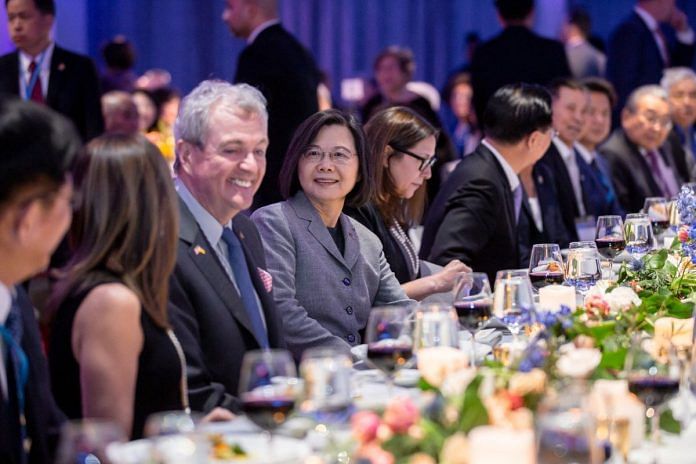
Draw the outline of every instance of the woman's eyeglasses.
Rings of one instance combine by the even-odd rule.
[[[416,154],[410,151],[397,146],[392,144],[389,144],[390,147],[396,151],[404,154],[416,159],[420,161],[419,170],[421,172],[433,166],[437,161],[436,154],[429,157],[425,157]]]
[[[355,155],[349,151],[340,149],[325,152],[315,148],[310,148],[303,153],[302,155],[305,160],[312,163],[320,163],[326,154],[333,163],[343,165],[348,164],[352,160]]]

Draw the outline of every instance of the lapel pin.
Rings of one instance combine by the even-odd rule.
[[[61,62],[58,66],[57,69],[60,71],[64,71],[66,66],[65,65],[65,64]]]
[[[240,231],[239,234],[239,238],[240,240],[244,240],[245,238],[244,233]]]
[[[197,255],[204,255],[206,254],[206,250],[200,246],[198,245],[197,244],[194,248],[194,253]]]

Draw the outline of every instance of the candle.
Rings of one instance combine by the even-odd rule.
[[[597,380],[594,385],[590,397],[590,402],[592,413],[597,419],[628,420],[630,443],[630,448],[640,446],[645,435],[645,407],[635,396],[629,393],[627,381],[623,380]]]
[[[539,308],[555,311],[559,311],[562,305],[568,306],[571,310],[575,310],[577,304],[575,290],[573,287],[559,285],[553,284],[539,289]]]
[[[536,460],[536,453],[534,435],[533,430],[518,430],[509,428],[490,426],[481,426],[472,430],[469,434],[469,464],[508,464],[512,462],[519,464],[534,464]]]

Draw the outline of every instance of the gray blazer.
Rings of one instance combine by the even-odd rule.
[[[346,350],[361,343],[361,332],[366,326],[369,313],[372,307],[388,305],[414,305],[415,301],[408,299],[387,263],[380,240],[363,225],[342,213],[339,220],[345,240],[345,254],[341,254],[316,210],[301,190],[291,199],[259,209],[252,216],[264,243],[268,269],[273,278],[273,291],[277,309],[281,315],[287,345],[298,360],[305,349],[318,346],[330,346]]]

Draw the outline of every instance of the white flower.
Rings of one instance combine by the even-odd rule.
[[[641,300],[631,287],[622,286],[616,287],[607,293],[607,290],[611,284],[609,281],[601,280],[587,292],[585,296],[585,304],[587,304],[588,300],[595,296],[599,296],[604,301],[609,304],[611,313],[617,313],[623,311],[632,305],[640,306]]]
[[[562,350],[563,352],[557,362],[556,367],[561,375],[574,378],[585,378],[598,366],[601,360],[601,352],[595,348],[576,348],[574,349]]]
[[[455,348],[442,346],[438,347],[423,348],[419,349],[417,354],[418,368],[423,378],[430,384],[437,388],[441,386],[446,378],[453,373],[467,368],[469,363],[468,356],[463,352]]]

